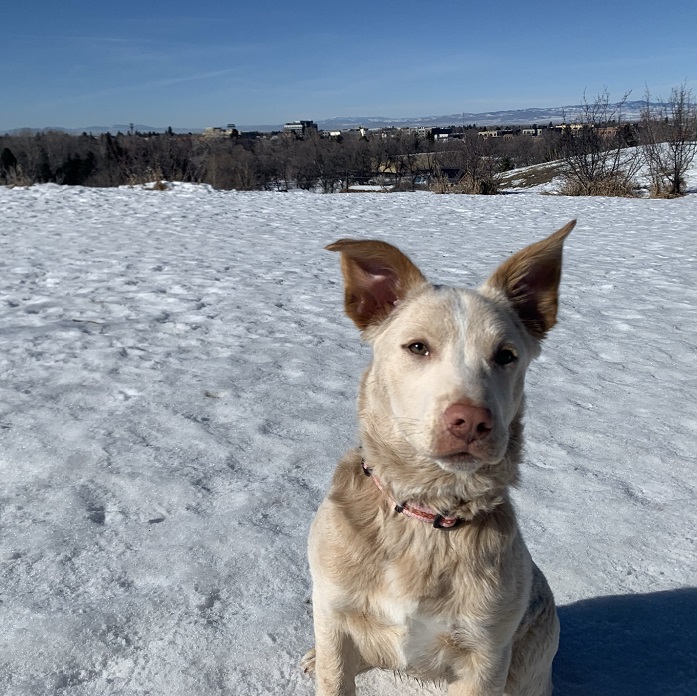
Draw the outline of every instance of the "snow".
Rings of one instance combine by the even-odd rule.
[[[8,695],[63,694],[93,696],[107,694],[199,695],[313,694],[313,683],[297,668],[300,657],[312,644],[310,589],[305,550],[308,527],[342,452],[354,443],[356,382],[370,355],[342,310],[338,259],[322,247],[340,237],[383,238],[403,248],[434,282],[476,286],[508,254],[578,217],[566,249],[560,318],[528,380],[527,444],[522,486],[514,495],[528,545],[555,592],[562,622],[562,642],[555,666],[557,693],[563,696],[679,696],[697,693],[697,465],[694,442],[697,435],[697,194],[677,200],[570,198],[526,192],[494,197],[431,194],[345,195],[222,192],[178,183],[167,190],[70,188],[48,185],[0,191],[0,693]],[[389,696],[444,693],[385,673],[371,673],[359,679],[359,693]]]

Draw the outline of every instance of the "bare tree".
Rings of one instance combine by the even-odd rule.
[[[497,147],[492,138],[482,136],[475,130],[469,130],[460,142],[460,149],[458,153],[457,161],[462,173],[459,189],[462,193],[481,194],[495,194],[499,192],[500,157]]]
[[[637,150],[627,150],[626,130],[622,112],[629,93],[625,94],[618,103],[611,103],[609,93],[607,88],[590,102],[584,93],[581,111],[572,122],[564,125],[559,145],[559,150],[563,164],[563,178],[562,194],[571,195],[633,195],[636,188],[635,177],[641,165]]]
[[[342,188],[342,182],[347,179],[347,165],[344,151],[340,143],[332,139],[324,138],[317,134],[314,134],[305,138],[312,159],[319,184],[323,193],[333,193],[338,189]],[[348,186],[347,182],[344,187]]]
[[[403,132],[397,140],[398,144],[398,152],[396,162],[398,175],[400,179],[405,179],[407,183],[406,189],[413,191],[416,190],[417,181],[423,176],[424,164],[423,158],[420,154],[427,143],[420,137],[416,131]]]
[[[447,156],[447,149],[445,145],[439,142],[435,142],[432,149],[423,155],[423,167],[428,180],[430,190],[440,193],[447,193],[450,187],[447,175],[443,170]]]
[[[290,152],[288,146],[288,138],[278,138],[272,139],[264,139],[256,142],[255,146],[259,163],[260,177],[265,190],[288,191],[290,179]]]
[[[691,91],[684,83],[672,89],[670,97],[667,103],[652,104],[649,89],[645,94],[645,103],[641,117],[641,141],[651,180],[651,192],[653,196],[674,197],[684,195],[685,191],[684,175],[697,153],[697,107]]]
[[[374,146],[365,135],[360,135],[356,133],[348,133],[342,140],[342,148],[344,152],[344,159],[346,170],[346,189],[353,182],[365,184],[370,180],[375,170],[375,165],[373,157]]]
[[[308,142],[288,135],[282,136],[287,139],[290,152],[289,167],[291,179],[295,187],[305,190],[312,190],[317,186],[319,175],[314,157]]]

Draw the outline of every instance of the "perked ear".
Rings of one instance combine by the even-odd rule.
[[[516,253],[504,262],[483,285],[503,291],[530,334],[538,340],[542,340],[550,329],[555,325],[558,306],[558,289],[561,276],[563,243],[576,224],[575,219],[542,241],[533,244]]]
[[[386,318],[396,305],[411,289],[427,282],[423,275],[407,256],[395,247],[385,242],[343,239],[324,247],[330,251],[337,251],[341,253],[341,267],[345,283],[345,312],[361,330]]]

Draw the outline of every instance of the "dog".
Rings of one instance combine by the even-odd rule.
[[[529,363],[539,355],[543,339],[556,322],[564,240],[576,224],[573,220],[557,232],[511,256],[476,291],[430,284],[406,255],[386,242],[343,239],[325,248],[340,253],[345,287],[345,310],[373,349],[373,359],[361,379],[358,403],[360,446],[348,452],[338,464],[329,490],[310,528],[308,554],[312,579],[315,647],[304,656],[301,667],[315,676],[317,696],[354,696],[356,675],[372,668],[392,670],[423,680],[447,683],[449,696],[546,696],[552,693],[551,665],[558,646],[559,626],[553,595],[543,574],[533,562],[518,527],[508,490],[518,483],[523,438],[524,380]]]

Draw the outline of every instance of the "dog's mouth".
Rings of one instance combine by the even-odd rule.
[[[493,464],[501,460],[505,453],[507,438],[502,438],[500,432],[496,429],[491,429],[485,436],[457,438],[448,433],[442,433],[432,441],[429,448],[431,457],[439,466],[447,471],[472,473],[482,466]]]
[[[470,451],[462,450],[463,451],[453,452],[446,454],[438,454],[433,457],[440,467],[447,471],[454,472],[464,472],[471,473],[480,467],[484,462]]]

